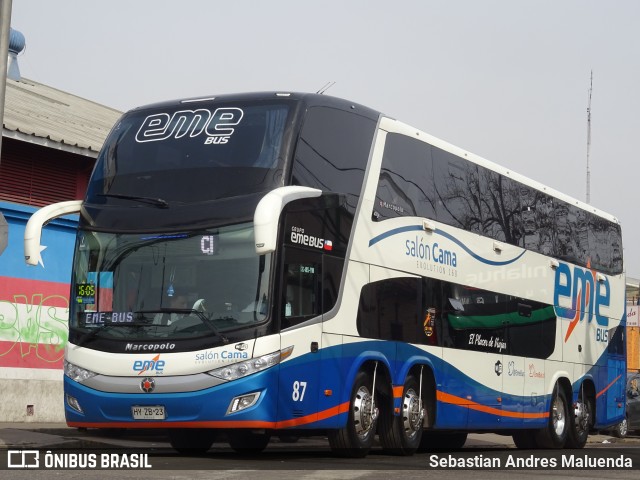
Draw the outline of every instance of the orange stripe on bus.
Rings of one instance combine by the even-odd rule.
[[[342,404],[323,411],[312,414],[306,416],[288,420],[276,422],[274,428],[279,429],[303,425],[326,419],[349,411],[349,401]]]
[[[600,397],[602,395],[609,389],[620,379],[622,375],[618,375],[616,378],[601,391],[596,394],[596,398]]]
[[[67,422],[68,427],[85,428],[213,428],[221,428],[225,429],[234,428],[279,429],[304,425],[329,418],[349,411],[349,401],[337,406],[302,417],[278,422],[256,421],[249,420],[245,421],[196,421],[174,422],[140,422],[136,421],[126,422]]]
[[[470,409],[486,413],[503,417],[528,419],[543,418],[549,418],[549,412],[539,413],[514,412],[488,406],[446,393],[441,391],[437,391],[436,396],[437,400],[446,403],[460,406],[464,406]]]

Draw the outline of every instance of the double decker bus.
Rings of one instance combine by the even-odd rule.
[[[76,428],[167,428],[172,446],[179,451],[205,451],[222,438],[238,451],[261,451],[273,435],[326,434],[338,455],[366,456],[377,434],[383,449],[399,455],[463,445],[469,432],[497,432],[512,436],[519,448],[581,448],[591,429],[615,424],[624,417],[625,357],[625,287],[620,224],[613,216],[366,107],[320,94],[271,93],[214,96],[161,103],[128,111],[115,125],[100,153],[84,199],[45,206],[32,217],[24,234],[27,263],[39,263],[41,227],[54,216],[80,212],[71,283],[68,344],[65,351],[64,400],[67,424]]]

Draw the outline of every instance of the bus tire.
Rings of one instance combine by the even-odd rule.
[[[516,448],[521,449],[533,449],[537,447],[535,438],[536,434],[536,430],[521,430],[513,433],[512,436]]]
[[[238,453],[248,455],[260,453],[266,448],[270,441],[271,435],[270,433],[257,433],[247,430],[238,429],[240,430],[233,430],[228,432],[228,441],[231,448]]]
[[[556,383],[550,404],[549,418],[546,427],[538,431],[535,438],[536,444],[539,448],[558,449],[565,447],[570,431],[571,421],[570,421],[568,404],[564,390]]]
[[[387,402],[388,406],[382,413],[379,420],[378,433],[383,448],[390,453],[405,456],[411,455],[418,449],[422,437],[425,412],[424,392],[422,393],[423,399],[420,403],[420,389],[419,382],[413,375],[409,375],[406,380],[403,389],[401,413],[399,416],[394,415],[392,402]]]
[[[169,440],[172,448],[182,454],[200,455],[204,454],[210,449],[216,438],[216,431],[211,429],[169,429]]]
[[[417,451],[421,453],[445,450],[457,450],[462,448],[466,442],[468,434],[467,432],[448,432],[428,431],[424,431],[422,437],[420,444]]]
[[[344,457],[361,458],[367,455],[374,441],[377,423],[377,406],[375,412],[371,410],[374,394],[372,390],[372,379],[366,372],[360,371],[356,376],[352,389],[349,402],[349,411],[346,425],[342,428],[334,430],[329,433],[329,441],[332,451],[337,455]]]
[[[628,420],[626,415],[625,418],[615,426],[612,430],[612,434],[616,437],[621,439],[626,437],[628,433]]]
[[[588,436],[593,424],[594,415],[595,411],[593,406],[594,404],[592,398],[585,394],[582,388],[579,394],[574,416],[569,417],[572,419],[570,432],[566,444],[567,448],[583,448],[586,444]]]

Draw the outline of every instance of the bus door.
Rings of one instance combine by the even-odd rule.
[[[627,382],[626,378],[627,368],[627,353],[626,322],[623,321],[613,328],[608,329],[608,343],[606,349],[607,365],[606,369],[601,369],[599,383],[601,387],[598,393],[602,392],[596,401],[601,402],[605,402],[605,408],[602,408],[602,403],[599,403],[596,407],[596,422],[602,424],[609,424],[622,420],[625,414],[624,409],[627,398]],[[631,412],[627,413],[631,418]]]
[[[319,385],[320,354],[322,334],[323,268],[323,256],[321,251],[316,251],[290,246],[284,248],[280,306],[279,311],[281,330],[281,343],[283,348],[294,345],[293,359],[283,362],[280,367],[278,414],[278,420],[288,426],[302,426],[316,420],[319,394],[322,390]]]

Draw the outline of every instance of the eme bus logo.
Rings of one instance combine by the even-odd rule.
[[[303,228],[294,226],[292,227],[290,239],[292,243],[329,251],[333,251],[333,244],[332,240],[329,240],[318,237],[312,235],[306,234]]]
[[[208,109],[186,110],[177,111],[172,114],[166,113],[160,113],[147,116],[142,123],[136,135],[136,141],[140,143],[165,140],[170,138],[179,139],[188,135],[191,138],[197,137],[204,132],[206,135],[205,144],[226,144],[234,132],[234,127],[239,124],[244,114],[241,108],[219,108],[212,112]]]
[[[160,359],[160,353],[150,360],[138,360],[134,361],[132,369],[140,375],[146,372],[154,374],[162,374],[165,367],[165,361]]]
[[[560,261],[555,273],[554,302],[557,316],[570,320],[565,337],[566,344],[578,323],[587,319],[587,323],[591,322],[595,316],[598,327],[596,331],[596,340],[600,342],[607,342],[609,320],[607,315],[603,314],[602,309],[610,307],[610,285],[608,279],[602,275],[599,279],[595,271],[591,269],[585,269],[578,267],[572,267]],[[560,306],[561,302],[565,304],[570,303],[570,308]]]

